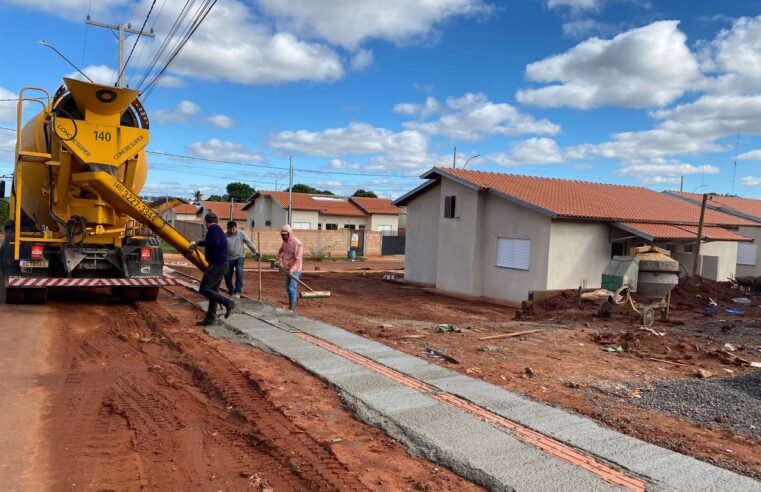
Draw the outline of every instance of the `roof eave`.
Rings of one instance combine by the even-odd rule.
[[[657,238],[633,227],[627,225],[621,222],[613,222],[610,224],[615,227],[640,237],[648,241],[653,241]]]

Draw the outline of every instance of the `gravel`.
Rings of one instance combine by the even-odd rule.
[[[648,387],[642,387],[641,398],[632,400],[635,404],[652,409],[677,415],[708,426],[730,429],[738,433],[761,439],[761,370],[740,376],[699,380],[684,379],[658,382]]]

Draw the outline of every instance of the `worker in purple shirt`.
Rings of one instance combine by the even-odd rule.
[[[209,299],[207,312],[204,319],[196,323],[196,325],[203,326],[215,324],[218,304],[224,305],[225,309],[224,317],[228,318],[232,312],[235,304],[233,300],[221,294],[219,288],[228,268],[227,250],[228,242],[224,231],[218,224],[218,216],[210,211],[205,217],[205,223],[207,227],[206,239],[197,243],[191,241],[190,248],[192,252],[199,246],[205,247],[205,256],[209,265],[203,276],[198,292]]]

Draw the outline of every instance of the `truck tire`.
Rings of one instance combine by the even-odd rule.
[[[123,287],[119,289],[118,294],[125,303],[134,303],[140,299],[141,291],[143,289],[136,287]]]
[[[149,287],[140,289],[140,300],[152,302],[156,301],[159,295],[160,287],[157,286],[153,287]]]
[[[6,287],[5,282],[5,273],[2,267],[2,256],[0,255],[0,304],[21,304],[24,300],[24,294],[23,289],[21,289]],[[0,254],[2,252],[2,248],[0,248]]]

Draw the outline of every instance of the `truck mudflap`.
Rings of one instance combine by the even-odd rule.
[[[128,278],[40,278],[11,276],[8,280],[8,287],[19,288],[67,287],[150,287],[178,285],[177,279],[169,277],[150,277]]]

